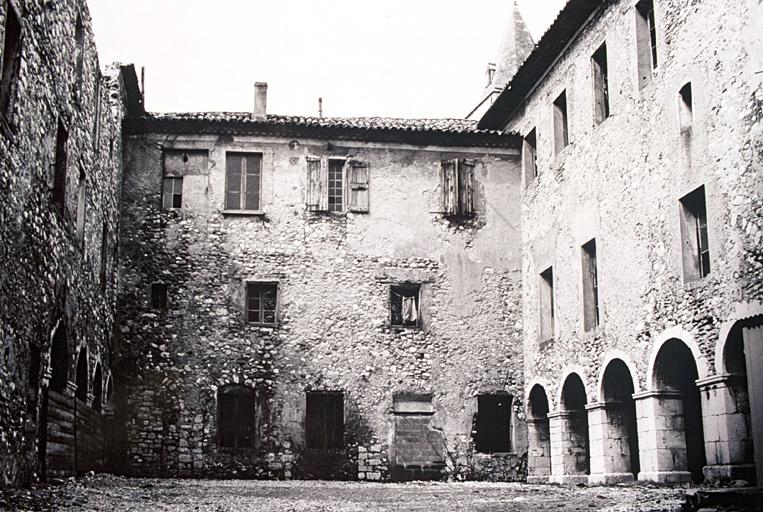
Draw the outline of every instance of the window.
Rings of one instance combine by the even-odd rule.
[[[596,244],[595,239],[590,241],[582,246],[582,272],[584,323],[584,330],[589,331],[599,325],[600,316],[599,309],[598,278]]]
[[[390,286],[390,295],[391,325],[397,327],[418,327],[420,324],[419,296],[420,288],[420,284],[403,284]]]
[[[679,118],[680,130],[682,135],[690,135],[693,121],[693,109],[692,90],[691,83],[687,83],[679,90]]]
[[[151,306],[153,309],[164,310],[167,308],[167,297],[168,287],[166,283],[152,283],[151,288]]]
[[[217,412],[218,416],[218,439],[220,448],[243,449],[254,449],[256,445],[256,408],[255,391],[249,387],[238,385],[228,385],[220,388],[218,394]]]
[[[86,174],[83,168],[80,168],[78,187],[77,212],[76,229],[76,237],[82,250],[84,250],[85,244],[85,228],[87,200],[86,183]]]
[[[182,207],[183,177],[163,177],[163,209],[166,210],[178,209]]]
[[[554,294],[553,271],[551,266],[540,274],[540,330],[541,340],[545,340],[553,338],[554,334]]]
[[[653,69],[657,68],[657,46],[656,29],[654,8],[652,0],[642,0],[636,6],[636,38],[638,58],[639,86],[642,88],[646,85],[651,82]]]
[[[65,211],[66,191],[67,160],[68,160],[67,150],[68,132],[59,119],[56,140],[54,171],[53,194],[53,201],[55,206],[59,213],[63,216]]]
[[[80,15],[78,15],[75,24],[75,94],[78,101],[80,100],[83,79],[84,67],[84,30],[82,20]]]
[[[342,450],[344,443],[344,413],[343,392],[307,392],[306,397],[306,408],[305,431],[306,444],[309,449],[334,450]]]
[[[254,282],[246,284],[246,303],[247,322],[258,325],[275,325],[277,316],[276,314],[277,306],[277,283]]]
[[[537,157],[537,150],[536,131],[534,127],[524,138],[522,154],[525,179],[525,183],[528,184],[538,176]]]
[[[707,217],[704,185],[683,197],[680,201],[681,207],[681,233],[683,241],[683,254],[684,276],[686,282],[696,280],[707,276],[710,272],[710,260]]]
[[[554,138],[555,154],[559,154],[569,143],[568,122],[566,91],[563,91],[553,103]]]
[[[107,223],[104,221],[102,229],[101,245],[100,266],[100,283],[102,292],[106,290],[108,261],[107,262],[109,251],[109,232]]]
[[[604,121],[610,114],[609,92],[608,85],[608,76],[607,53],[606,43],[603,43],[599,49],[594,53],[591,59],[592,65],[594,100],[594,124],[597,125]]]
[[[18,74],[21,50],[21,25],[14,9],[9,2],[1,0],[4,8],[3,10],[6,15],[4,31],[0,34],[3,38],[3,51],[0,57],[1,68],[0,83],[0,128],[7,128],[10,123],[13,89],[18,80]]]
[[[164,149],[162,154],[163,176],[162,210],[168,210],[181,208],[183,204],[183,177],[186,176],[207,174],[208,151],[204,150]]]
[[[226,186],[225,209],[257,212],[261,210],[261,188],[262,166],[262,155],[258,153],[226,153]]]
[[[337,212],[348,211],[358,213],[367,213],[369,209],[369,182],[370,176],[368,164],[354,159],[343,159],[308,156],[307,161],[307,181],[306,206],[308,210],[316,212]]]
[[[475,162],[467,159],[454,159],[441,162],[442,211],[444,215],[452,217],[466,217],[474,215],[474,172]]]
[[[474,439],[475,443],[475,450],[480,453],[503,453],[511,451],[511,414],[512,396],[505,394],[498,395],[479,395]]]

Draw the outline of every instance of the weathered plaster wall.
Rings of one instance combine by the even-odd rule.
[[[354,460],[367,449],[363,460],[379,460],[382,467],[393,454],[393,391],[432,391],[435,410],[431,425],[442,430],[452,454],[445,458],[461,461],[468,447],[477,393],[507,390],[517,398],[516,449],[523,453],[525,445],[521,417],[522,376],[519,255],[519,172],[515,150],[418,148],[367,143],[334,143],[300,139],[298,149],[289,149],[287,138],[144,135],[130,136],[126,153],[124,189],[120,347],[122,371],[143,383],[132,391],[125,441],[132,472],[166,474],[258,474],[283,477],[306,475],[302,464],[305,390],[342,390],[345,394],[345,460]],[[353,156],[371,166],[370,212],[366,214],[316,214],[305,211],[306,155]],[[262,414],[260,451],[251,457],[219,451],[216,436],[216,389],[232,381],[256,387]],[[263,152],[263,217],[222,215],[226,151]],[[440,160],[455,157],[476,158],[477,219],[467,224],[452,224],[438,214]],[[209,150],[208,171],[184,179],[182,210],[175,212],[160,211],[161,147]],[[279,281],[280,325],[274,329],[256,328],[243,322],[244,282],[255,278]],[[422,330],[396,330],[389,327],[389,284],[407,280],[421,282]],[[150,284],[156,280],[169,283],[168,311],[150,310]],[[344,476],[356,478],[358,469],[350,463]],[[361,464],[371,479],[383,475]]]
[[[3,352],[0,367],[0,485],[14,485],[29,481],[38,471],[37,441],[47,411],[40,406],[49,374],[49,355],[52,333],[60,321],[67,325],[69,381],[75,381],[75,363],[79,348],[87,346],[89,356],[89,394],[93,392],[93,377],[97,363],[101,363],[104,394],[110,372],[110,343],[115,303],[113,277],[114,251],[107,251],[107,283],[102,291],[100,277],[102,229],[106,225],[109,248],[116,248],[118,188],[120,183],[122,95],[116,69],[101,78],[85,2],[66,0],[52,2],[14,0],[22,25],[21,66],[12,93],[11,133],[0,132],[0,313],[0,337]],[[65,213],[61,217],[52,204],[52,168],[58,119],[69,130]],[[87,209],[83,250],[74,235],[80,167],[87,175]],[[76,92],[74,46],[75,18],[79,11],[83,19],[84,51],[81,91]],[[40,353],[40,371],[32,371],[33,352]],[[4,26],[4,13],[0,3],[0,26]],[[96,117],[101,129],[95,130]]]
[[[720,1],[695,2],[655,0],[659,62],[651,83],[640,90],[637,77],[634,1],[618,1],[594,18],[510,121],[506,129],[525,134],[537,126],[539,178],[523,185],[522,230],[523,264],[523,318],[527,380],[545,379],[552,410],[557,409],[560,388],[567,369],[578,369],[585,381],[589,402],[600,400],[599,381],[607,355],[618,354],[636,371],[636,391],[651,388],[646,371],[657,340],[670,327],[698,349],[700,373],[713,367],[722,322],[733,321],[736,305],[763,300],[761,233],[763,215],[761,121],[760,56],[760,3],[749,1],[730,4]],[[712,274],[696,282],[684,282],[678,199],[700,186],[705,185]],[[594,333],[585,333],[583,325],[581,246],[594,237],[597,243],[601,324]],[[594,127],[590,57],[605,40],[607,44],[611,117]],[[554,265],[556,334],[550,343],[539,343],[539,273]],[[554,157],[552,101],[566,87],[571,144]],[[689,81],[692,85],[694,118],[690,143],[679,131],[679,89]]]

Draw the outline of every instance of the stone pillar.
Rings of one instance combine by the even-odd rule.
[[[527,482],[535,484],[542,483],[547,483],[551,472],[551,452],[550,448],[551,444],[548,418],[527,418],[528,432],[528,473]]]
[[[672,391],[647,391],[632,395],[636,403],[640,461],[641,470],[638,475],[638,480],[666,483],[678,483],[691,482],[691,475],[688,468],[683,412],[683,394]]]
[[[590,447],[590,468],[589,485],[601,484],[607,485],[622,482],[634,481],[634,477],[629,468],[630,458],[630,448],[628,442],[627,431],[622,403],[610,401],[587,405]]]
[[[763,326],[759,325],[751,327],[742,327],[748,386],[752,433],[754,449],[754,459],[756,470],[757,486],[763,485]]]
[[[746,415],[750,413],[746,410],[747,397],[746,384],[744,375],[734,375],[728,374],[695,381],[701,392],[704,436],[707,465],[702,470],[707,483],[742,479],[750,481],[754,478],[755,469],[751,459],[752,449],[751,432],[748,431]]]
[[[588,476],[582,468],[586,461],[581,459],[587,456],[584,447],[579,446],[579,441],[574,434],[577,424],[584,419],[584,413],[577,411],[560,411],[548,415],[550,428],[551,450],[551,474],[548,479],[549,483],[569,484],[588,483]]]

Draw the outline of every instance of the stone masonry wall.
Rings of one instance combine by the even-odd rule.
[[[149,134],[129,137],[125,167],[120,302],[120,373],[135,379],[125,411],[124,449],[131,472],[138,474],[289,477],[310,476],[304,444],[305,392],[311,390],[344,391],[345,426],[343,455],[337,460],[336,478],[384,479],[394,454],[393,391],[421,391],[433,394],[432,432],[442,432],[449,460],[468,442],[478,393],[506,390],[517,397],[516,450],[526,450],[521,412],[522,378],[519,254],[519,174],[516,150],[455,149],[299,140],[299,147],[290,150],[288,140],[246,136],[181,136]],[[370,213],[315,214],[305,210],[306,155],[351,155],[371,166]],[[256,389],[259,445],[252,453],[230,452],[217,448],[216,390],[233,382]],[[225,151],[263,152],[263,216],[243,216],[223,214]],[[477,219],[464,224],[452,223],[438,214],[440,160],[457,157],[476,158]],[[208,150],[208,168],[184,176],[182,210],[161,211],[162,148]],[[244,322],[244,282],[259,279],[278,281],[280,318],[277,328],[260,328]],[[396,329],[389,326],[389,285],[404,281],[421,282],[422,329]],[[168,283],[168,306],[165,312],[150,308],[151,282]]]
[[[527,382],[546,383],[552,411],[558,408],[559,390],[568,371],[578,371],[585,382],[589,402],[600,400],[600,379],[606,357],[622,357],[635,373],[637,391],[653,388],[647,380],[647,368],[657,340],[668,328],[688,333],[682,339],[698,349],[700,377],[712,375],[722,323],[732,321],[737,304],[755,304],[763,300],[761,232],[763,221],[762,125],[760,68],[759,2],[744,2],[656,0],[658,63],[652,82],[640,90],[637,75],[634,2],[613,2],[590,23],[509,122],[507,129],[525,134],[537,126],[539,178],[523,182],[523,318]],[[711,261],[711,275],[691,283],[683,280],[679,199],[703,184],[705,188]],[[583,323],[581,246],[595,237],[597,248],[601,321],[597,330],[585,332]],[[590,57],[606,40],[611,114],[601,125],[594,126]],[[539,274],[553,264],[556,329],[552,341],[539,340]],[[566,87],[570,144],[554,157],[552,102]],[[693,119],[690,136],[679,128],[679,90],[689,81],[692,87]]]
[[[117,69],[101,76],[85,2],[70,0],[52,2],[11,0],[21,22],[21,57],[17,79],[13,82],[9,127],[0,131],[0,303],[0,341],[2,345],[0,375],[0,485],[18,485],[39,476],[38,449],[47,410],[41,406],[49,373],[49,355],[52,333],[60,321],[68,326],[68,380],[75,380],[75,363],[79,347],[88,347],[89,394],[92,398],[95,366],[101,364],[104,394],[110,374],[110,345],[115,303],[113,266],[115,257],[120,177],[122,98]],[[66,185],[66,202],[63,216],[53,207],[52,187],[57,125],[59,121],[68,129]],[[80,169],[86,173],[86,205],[84,243],[76,238],[75,227]],[[83,49],[81,86],[75,70],[75,20],[78,12],[82,17]],[[105,287],[100,280],[101,248],[104,226],[108,243]],[[7,14],[0,3],[0,27],[4,27]]]

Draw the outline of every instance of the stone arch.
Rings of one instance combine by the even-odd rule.
[[[556,393],[556,400],[557,410],[562,410],[563,407],[562,402],[562,397],[564,384],[571,375],[575,374],[581,381],[586,394],[586,402],[588,402],[591,397],[588,390],[591,389],[585,378],[586,373],[581,365],[571,365],[565,367],[561,373],[562,377],[559,381]]]
[[[590,451],[588,417],[586,406],[589,402],[588,395],[584,380],[580,373],[573,371],[566,374],[561,385],[559,403],[559,409],[556,415],[559,419],[561,438],[558,443],[561,450],[560,461],[561,476],[570,482],[574,482],[577,478],[587,482],[586,475],[590,474]]]
[[[529,389],[526,402],[527,412],[526,416],[528,427],[528,483],[542,483],[547,482],[551,471],[551,455],[550,428],[548,414],[550,410],[550,403],[546,389],[541,383],[534,383]]]
[[[633,388],[634,389],[633,393],[639,393],[641,390],[636,367],[628,354],[621,350],[611,350],[606,353],[600,368],[596,391],[597,393],[597,399],[602,402],[605,401],[603,385],[604,385],[604,375],[609,364],[615,360],[620,360],[627,368],[630,374]]]
[[[525,405],[527,406],[530,397],[530,393],[535,386],[539,386],[543,389],[546,394],[548,401],[549,411],[555,410],[553,399],[554,397],[550,394],[548,390],[552,389],[552,387],[548,380],[542,377],[536,377],[528,381],[525,390]]]
[[[716,341],[715,349],[714,353],[715,357],[714,364],[715,371],[717,375],[724,375],[730,373],[725,365],[724,356],[725,347],[731,333],[732,329],[739,327],[739,322],[746,319],[763,316],[763,302],[750,302],[752,303],[737,304],[735,312],[731,319],[721,323],[718,339]]]
[[[636,405],[633,396],[636,391],[637,381],[632,372],[632,368],[621,358],[615,357],[608,360],[602,372],[601,383],[601,401],[604,410],[602,430],[604,435],[600,439],[604,449],[600,455],[603,459],[602,469],[609,479],[606,483],[635,479],[640,471],[640,463]]]
[[[76,398],[86,402],[89,389],[89,371],[88,350],[86,345],[82,345],[77,356],[76,374],[76,384],[77,388],[75,394]]]
[[[658,354],[665,344],[674,339],[680,340],[690,349],[696,366],[699,380],[709,376],[709,366],[706,359],[703,355],[693,335],[680,326],[674,326],[661,332],[655,339],[649,360],[646,379],[646,387],[650,390],[656,390],[654,378],[655,378],[655,365]]]

